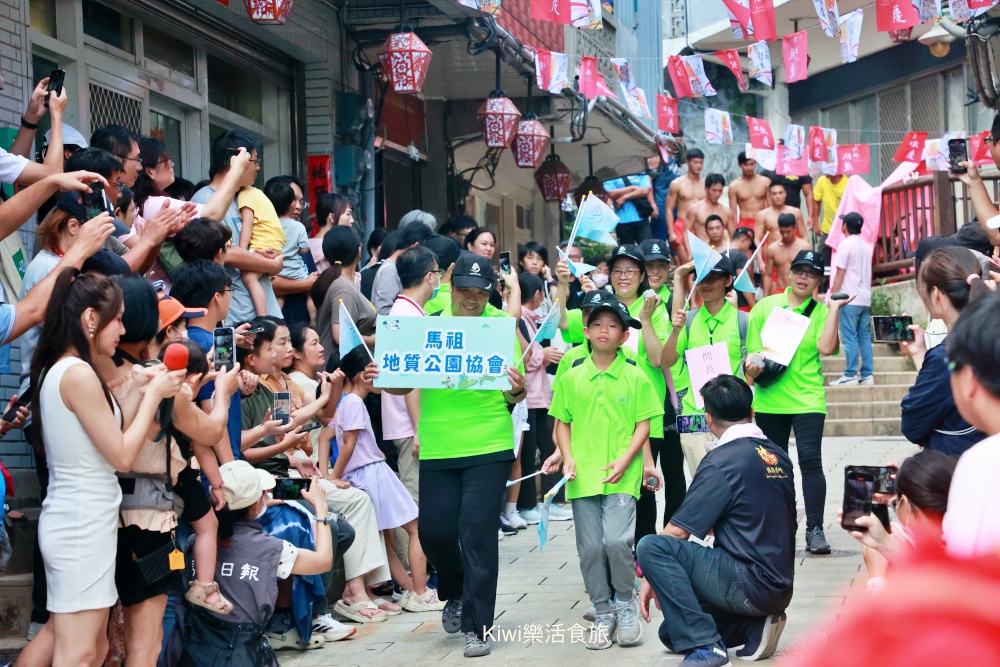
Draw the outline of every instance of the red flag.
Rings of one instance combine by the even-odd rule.
[[[732,71],[736,78],[741,91],[746,92],[748,88],[744,76],[738,51],[734,48],[729,50],[719,51],[715,53],[716,57],[720,58],[724,64]]]
[[[596,78],[596,94],[599,96],[610,97],[615,99],[619,99],[618,95],[611,91],[607,84],[603,74],[597,73]]]
[[[530,0],[531,18],[534,19],[566,24],[571,24],[571,19],[570,0]]]
[[[809,160],[815,162],[825,162],[827,159],[827,149],[825,143],[823,128],[816,126],[810,126],[807,141],[807,151],[803,152],[807,155]]]
[[[990,8],[997,3],[997,0],[967,0],[968,2],[969,9],[972,10],[986,9]]]
[[[900,30],[920,24],[919,14],[910,0],[876,0],[876,24],[878,32],[886,32],[894,30]]]
[[[808,40],[807,32],[803,30],[792,34],[783,36],[782,40],[783,60],[785,71],[786,84],[807,79],[808,58],[807,60]]]
[[[808,161],[805,151],[799,159],[794,159],[791,154],[786,154],[784,145],[777,145],[777,162],[776,173],[780,175],[785,175],[808,176]]]
[[[764,120],[748,116],[746,118],[749,130],[750,143],[753,148],[771,150],[775,149],[775,143],[771,129],[768,122]]]
[[[908,132],[905,136],[893,158],[897,162],[920,162],[922,158],[924,147],[928,134],[925,132]]]
[[[740,26],[744,36],[748,38],[749,34],[748,25],[750,21],[751,15],[750,9],[739,2],[735,0],[722,0],[723,3],[736,19]]]
[[[671,98],[657,93],[657,117],[658,129],[664,132],[675,133],[679,132],[678,102],[676,98]]]
[[[686,68],[680,56],[669,56],[667,68],[673,85],[678,98],[690,97],[694,97],[690,84]]]
[[[845,175],[862,174],[867,174],[870,170],[870,148],[868,144],[852,144],[850,145],[841,145],[837,147],[838,165],[838,173]]]
[[[582,56],[581,61],[579,79],[579,89],[586,99],[592,99],[598,96],[597,83],[597,57]]]
[[[750,12],[753,28],[753,37],[754,41],[769,41],[777,39],[778,35],[776,28],[775,15],[773,0],[750,0]]]
[[[992,158],[989,151],[989,147],[985,140],[986,136],[991,132],[988,130],[978,134],[970,135],[968,141],[968,152],[972,161],[977,165],[984,165],[992,163]]]

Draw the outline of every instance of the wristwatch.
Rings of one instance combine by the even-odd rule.
[[[511,392],[510,395],[512,397],[518,397],[524,394],[525,392],[525,388],[523,385],[522,388],[517,392]]]

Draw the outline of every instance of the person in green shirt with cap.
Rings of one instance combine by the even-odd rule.
[[[791,284],[784,292],[764,298],[751,309],[747,345],[749,355],[745,363],[746,374],[752,378],[762,378],[757,384],[753,403],[757,424],[769,439],[787,452],[790,433],[794,430],[806,513],[806,547],[812,554],[829,554],[831,549],[823,531],[823,511],[826,495],[826,481],[822,465],[821,444],[827,408],[820,355],[836,355],[839,347],[838,330],[839,309],[854,299],[831,300],[829,308],[811,298],[824,276],[824,267],[820,254],[810,250],[801,250],[791,262],[789,279]],[[766,366],[761,332],[772,313],[777,308],[789,309],[808,318],[810,323],[787,369],[776,378],[765,383],[764,379],[775,372]]]
[[[557,443],[563,458],[562,471],[569,480],[565,493],[573,505],[577,547],[583,577],[597,616],[586,644],[587,649],[607,649],[616,641],[622,646],[637,645],[643,635],[634,589],[635,560],[633,552],[637,501],[644,479],[651,478],[659,485],[659,476],[648,446],[651,419],[662,415],[662,402],[646,375],[617,351],[630,338],[629,328],[638,329],[642,326],[615,296],[605,291],[595,291],[586,303],[591,306],[586,333],[592,352],[590,356],[577,360],[556,385],[549,414],[556,419]]]
[[[507,372],[512,389],[501,391],[462,389],[421,389],[418,429],[420,466],[418,534],[425,553],[438,572],[439,598],[448,601],[442,613],[442,625],[447,633],[464,632],[466,658],[490,654],[492,646],[485,634],[494,624],[499,561],[497,542],[498,509],[513,462],[513,424],[506,405],[520,403],[526,396],[524,374],[512,365]],[[487,312],[487,302],[497,279],[489,258],[465,252],[455,262],[451,272],[451,302],[447,315],[459,317],[509,317],[502,311]],[[520,345],[515,341],[512,359],[521,357]],[[406,394],[410,390],[393,388],[389,393]]]
[[[696,286],[695,290],[703,305],[689,313],[679,309],[672,318],[673,329],[664,345],[661,360],[663,368],[669,368],[680,364],[687,379],[687,365],[686,352],[718,343],[726,343],[729,359],[729,367],[723,371],[742,377],[744,353],[748,326],[746,313],[742,313],[726,298],[733,288],[734,270],[728,256],[724,255]],[[680,439],[692,478],[707,451],[707,443],[714,438],[709,433],[680,433]],[[678,392],[682,415],[704,415],[704,410],[697,407],[695,392],[690,388],[688,379],[684,389]],[[675,274],[675,297],[680,300],[685,299],[684,281],[695,269],[693,261],[678,268]]]

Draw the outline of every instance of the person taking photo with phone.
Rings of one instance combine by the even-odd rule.
[[[968,159],[956,165],[965,171],[950,170],[951,175],[961,181],[965,186],[977,220],[994,247],[1000,246],[1000,227],[991,227],[989,222],[1000,214],[1000,209],[995,205],[987,188],[983,181],[976,163]],[[1000,112],[994,116],[990,132],[984,139],[994,164],[1000,167]]]

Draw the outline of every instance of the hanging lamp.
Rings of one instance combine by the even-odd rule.
[[[283,25],[286,21],[294,0],[244,0],[244,1],[250,20],[256,23],[266,25]]]
[[[535,173],[534,177],[545,202],[562,201],[569,191],[572,178],[572,173],[555,152],[555,145],[550,143],[550,153]],[[554,126],[550,126],[550,132],[554,136]]]
[[[428,71],[432,53],[420,38],[412,31],[412,26],[405,25],[405,0],[400,0],[400,21],[399,32],[390,34],[378,55],[384,73],[394,92],[402,94],[413,94],[421,92]]]
[[[496,54],[496,88],[475,114],[481,126],[483,140],[489,148],[504,148],[511,144],[521,114],[501,88],[501,62],[499,50]]]
[[[512,151],[515,162],[519,168],[537,168],[542,160],[546,148],[550,140],[550,136],[531,109],[533,79],[528,77],[526,113],[523,119],[518,122],[512,146]]]
[[[600,144],[586,144],[588,155],[588,175],[577,188],[573,191],[573,198],[575,203],[579,207],[583,198],[589,193],[593,194],[608,204],[608,194],[601,181],[594,176],[593,160],[592,151],[593,147]]]

